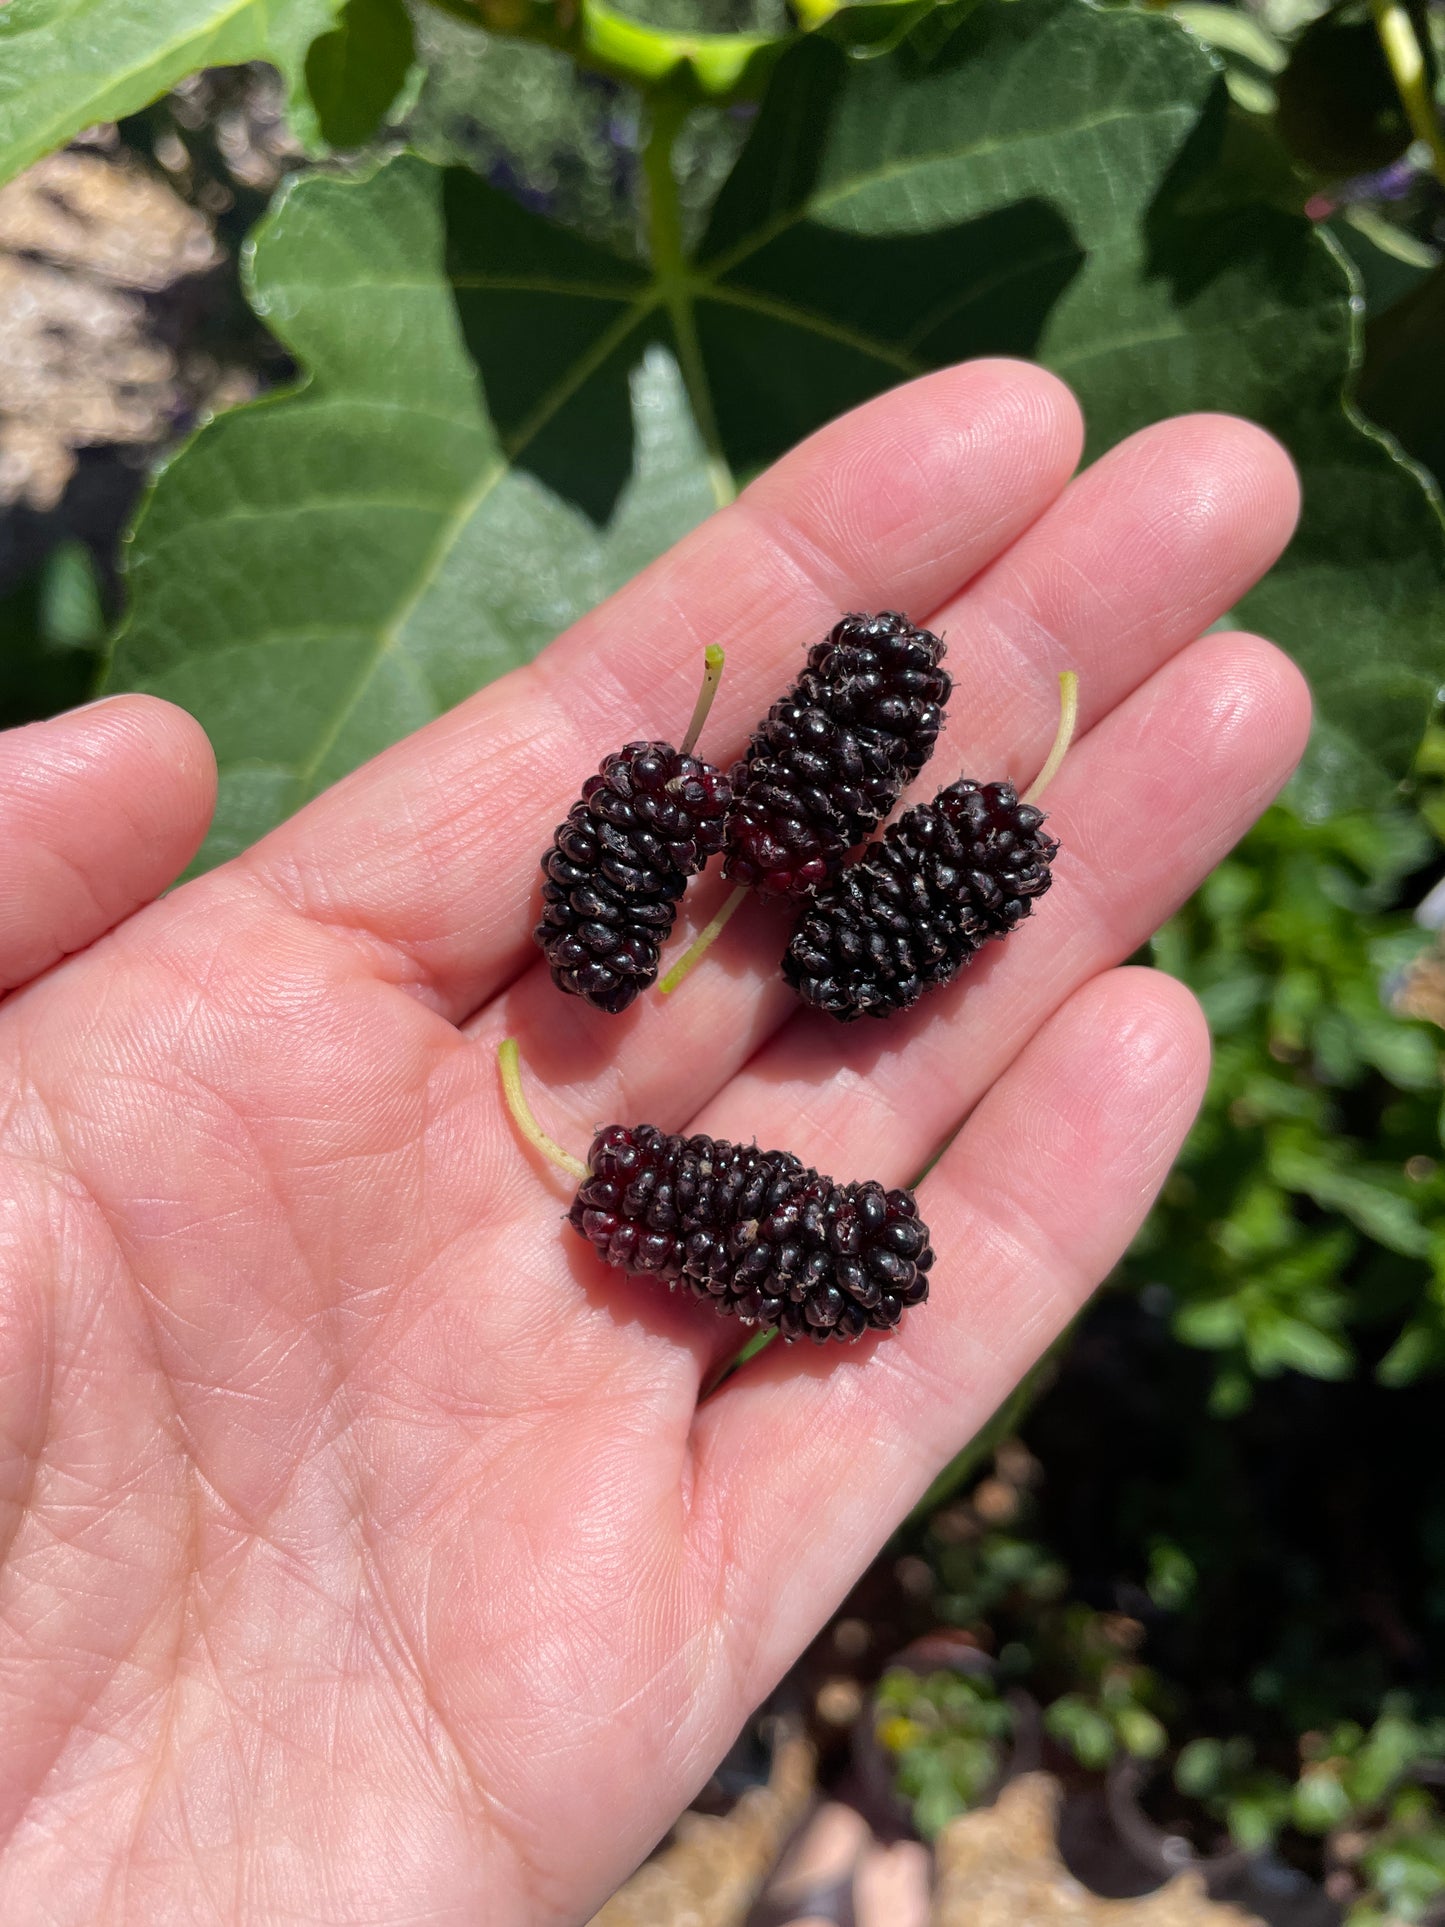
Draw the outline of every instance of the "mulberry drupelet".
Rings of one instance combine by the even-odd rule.
[[[731,771],[735,799],[727,823],[725,874],[737,884],[775,894],[803,895],[819,887],[840,868],[845,854],[883,820],[934,749],[952,682],[940,665],[945,643],[893,611],[875,615],[846,614],[809,654],[805,670],[755,732],[746,755]]]
[[[725,817],[733,795],[726,775],[690,754],[721,673],[722,651],[710,648],[702,692],[682,750],[664,742],[635,742],[607,758],[585,786],[543,859],[543,916],[533,932],[559,988],[615,1015],[625,1009],[656,979],[661,948],[671,931],[687,880],[723,847]]]

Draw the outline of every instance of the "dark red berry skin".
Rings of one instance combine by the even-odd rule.
[[[771,894],[806,895],[836,875],[848,851],[885,819],[934,749],[952,682],[940,665],[944,642],[893,611],[871,616],[848,614],[810,651],[804,672],[755,732],[745,757],[731,772],[736,799],[728,819],[725,873],[731,880]]]
[[[609,1013],[622,1012],[656,979],[662,947],[671,931],[686,881],[721,849],[731,789],[727,775],[665,743],[633,743],[606,759],[597,774],[589,778],[543,859],[543,913],[533,935],[547,958],[555,985]]]
[[[613,1125],[598,1133],[589,1156],[589,1175],[579,1187],[568,1220],[608,1264],[685,1287],[720,1314],[781,1331],[785,1340],[846,1341],[897,1325],[904,1309],[926,1301],[933,1254],[912,1193],[871,1183],[838,1185],[787,1154],[707,1138],[668,1135],[653,1127]]]
[[[807,1003],[844,1022],[865,1015],[882,1018],[912,1006],[930,988],[950,981],[988,940],[1009,934],[1050,886],[1059,843],[1042,829],[1044,812],[1019,800],[1011,783],[981,784],[964,778],[930,802],[907,811],[834,882],[804,905],[783,963],[783,975]]]

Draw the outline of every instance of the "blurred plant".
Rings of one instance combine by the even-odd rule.
[[[1349,1821],[1360,1822],[1370,1817],[1417,1767],[1445,1761],[1445,1721],[1420,1722],[1412,1717],[1407,1696],[1392,1695],[1374,1724],[1367,1728],[1355,1721],[1341,1722],[1328,1732],[1306,1734],[1299,1743],[1303,1765],[1292,1799],[1291,1819],[1303,1832],[1324,1833]]]
[[[1330,1890],[1347,1905],[1346,1927],[1388,1927],[1431,1917],[1445,1888],[1445,1820],[1436,1795],[1445,1748],[1445,1722],[1420,1723],[1410,1716],[1408,1701],[1397,1697],[1390,1701],[1370,1729],[1346,1721],[1327,1734],[1306,1735],[1301,1743],[1303,1767],[1292,1794],[1291,1819],[1303,1832],[1329,1833]]]
[[[1439,1758],[1442,1728],[1415,1723],[1406,1709],[1408,1702],[1397,1695],[1371,1727],[1344,1721],[1327,1734],[1307,1733],[1299,1741],[1300,1770],[1293,1782],[1281,1771],[1257,1764],[1254,1744],[1244,1736],[1194,1738],[1179,1749],[1172,1768],[1175,1787],[1221,1822],[1236,1845],[1255,1850],[1272,1843],[1288,1825],[1303,1834],[1340,1836],[1355,1860],[1374,1849],[1363,1846],[1394,1819],[1394,1804],[1414,1768]]]
[[[1150,1669],[1136,1658],[1146,1630],[1141,1623],[1125,1615],[1099,1612],[1073,1601],[1041,1626],[1040,1659],[1045,1672],[1072,1675],[1080,1684],[1054,1698],[1044,1710],[1045,1730],[1084,1766],[1098,1771],[1122,1753],[1141,1760],[1156,1759],[1168,1746],[1168,1732],[1154,1709],[1161,1699],[1160,1684]]]
[[[1418,1920],[1445,1890],[1445,1822],[1433,1790],[1445,1776],[1445,1719],[1420,1717],[1410,1693],[1387,1693],[1373,1722],[1345,1720],[1286,1736],[1278,1722],[1306,1700],[1277,1705],[1267,1744],[1251,1733],[1207,1730],[1219,1710],[1208,1680],[1163,1677],[1142,1657],[1146,1641],[1165,1639],[1175,1619],[1199,1612],[1197,1564],[1181,1546],[1158,1537],[1150,1545],[1144,1594],[1154,1609],[1151,1626],[1125,1613],[1101,1611],[1079,1598],[1069,1574],[1042,1539],[1027,1535],[1040,1466],[1014,1441],[1003,1449],[1030,1468],[1027,1479],[1000,1478],[999,1467],[936,1517],[923,1540],[939,1583],[935,1603],[943,1619],[965,1625],[980,1648],[997,1651],[997,1677],[1023,1683],[1044,1702],[1044,1730],[1087,1771],[1100,1773],[1122,1758],[1167,1762],[1174,1795],[1208,1815],[1235,1846],[1253,1852],[1277,1844],[1308,1864],[1308,1837],[1325,1835],[1332,1894],[1355,1907],[1350,1923]],[[896,1737],[909,1747],[927,1747],[928,1734],[904,1726]],[[989,1521],[1004,1511],[1009,1531]],[[1204,1627],[1210,1643],[1227,1633]]]
[[[910,1803],[915,1827],[923,1838],[932,1839],[950,1819],[982,1803],[1001,1777],[1006,1745],[1013,1732],[1013,1713],[990,1674],[946,1670],[920,1675],[900,1666],[886,1671],[876,1690],[874,1709],[876,1739],[894,1761],[897,1791]]]
[[[1156,1710],[1162,1694],[1153,1673],[1136,1657],[1146,1628],[1128,1614],[1098,1611],[1069,1596],[1069,1570],[1043,1543],[1019,1530],[1031,1516],[1030,1490],[1040,1468],[1016,1440],[1000,1447],[993,1472],[978,1483],[966,1501],[953,1504],[933,1519],[926,1538],[940,1586],[936,1606],[945,1622],[966,1628],[984,1649],[996,1651],[1001,1677],[1027,1685],[1044,1703],[1044,1730],[1087,1768],[1103,1768],[1120,1752],[1142,1759],[1154,1758],[1167,1746],[1167,1732]]]
[[[1200,1737],[1186,1743],[1177,1754],[1173,1768],[1173,1783],[1180,1794],[1197,1802],[1224,1827],[1235,1846],[1258,1851],[1273,1841],[1291,1814],[1291,1790],[1289,1782],[1281,1773],[1256,1765],[1254,1744],[1242,1735],[1229,1738]]]
[[[1366,1836],[1354,1864],[1358,1894],[1348,1910],[1345,1927],[1385,1927],[1437,1919],[1440,1897],[1445,1891],[1445,1817],[1430,1790],[1408,1784],[1395,1795],[1383,1824]]]
[[[1154,960],[1195,988],[1211,1021],[1217,1059],[1201,1120],[1122,1274],[1136,1288],[1164,1285],[1176,1301],[1175,1329],[1186,1341],[1221,1353],[1213,1408],[1227,1415],[1248,1403],[1253,1381],[1291,1368],[1322,1379],[1342,1378],[1355,1367],[1351,1328],[1394,1324],[1397,1336],[1378,1366],[1386,1382],[1403,1384],[1444,1358],[1445,1176],[1440,1167],[1441,1045],[1436,1029],[1392,1012],[1382,994],[1389,976],[1428,941],[1398,904],[1406,882],[1438,859],[1426,822],[1402,810],[1310,823],[1279,805],[1154,941]]]

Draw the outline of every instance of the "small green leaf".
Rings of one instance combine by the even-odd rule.
[[[1348,1377],[1355,1361],[1350,1347],[1338,1337],[1298,1318],[1278,1317],[1261,1327],[1258,1334],[1251,1333],[1250,1352],[1258,1370],[1285,1367],[1319,1379],[1334,1380]]]
[[[1175,1318],[1175,1327],[1183,1342],[1206,1349],[1223,1349],[1238,1342],[1242,1332],[1242,1319],[1236,1304],[1230,1298],[1210,1301],[1200,1301],[1181,1307]]]
[[[1231,6],[1216,3],[1212,0],[1183,0],[1171,8],[1172,16],[1210,47],[1239,56],[1267,74],[1276,74],[1284,68],[1288,57],[1283,44],[1252,15]]]
[[[618,506],[604,532],[515,464],[536,431],[522,424],[505,443],[491,420],[461,338],[446,274],[441,172],[406,158],[357,183],[314,175],[285,192],[254,241],[253,299],[309,372],[300,391],[221,416],[162,474],[136,528],[130,565],[134,605],[111,662],[110,687],[151,689],[192,709],[209,731],[221,769],[221,798],[202,864],[231,855],[355,764],[529,656],[704,516],[713,495],[671,361],[637,341],[624,396],[632,456]]]
[[[1189,1742],[1181,1748],[1174,1764],[1174,1781],[1180,1792],[1192,1798],[1203,1800],[1218,1790],[1225,1770],[1225,1751],[1223,1742],[1213,1737],[1202,1737]]]
[[[73,540],[61,543],[52,553],[41,570],[39,612],[41,629],[53,649],[96,651],[104,642],[105,620],[93,556],[83,543]]]
[[[1252,1786],[1229,1800],[1227,1806],[1227,1822],[1232,1839],[1239,1846],[1249,1851],[1258,1851],[1272,1842],[1289,1813],[1289,1789],[1282,1780],[1276,1785]]]
[[[1313,1156],[1301,1148],[1275,1149],[1269,1163],[1274,1176],[1290,1189],[1304,1193],[1325,1209],[1342,1214],[1378,1243],[1409,1257],[1428,1258],[1434,1246],[1431,1231],[1420,1221],[1415,1204],[1397,1174],[1375,1174],[1358,1166],[1352,1171],[1340,1170],[1321,1156]]]
[[[1250,1374],[1242,1369],[1231,1366],[1220,1369],[1211,1388],[1208,1404],[1210,1416],[1224,1420],[1238,1417],[1250,1408],[1254,1395],[1254,1385]]]
[[[1186,1606],[1194,1595],[1198,1582],[1198,1572],[1194,1561],[1184,1549],[1171,1541],[1158,1539],[1150,1547],[1146,1589],[1154,1603],[1167,1611],[1177,1611]]]
[[[1350,1799],[1337,1775],[1325,1766],[1305,1771],[1296,1784],[1291,1798],[1291,1817],[1295,1825],[1308,1833],[1323,1834],[1346,1819],[1351,1809]]]
[[[1409,1323],[1376,1368],[1376,1376],[1382,1384],[1392,1387],[1402,1387],[1429,1373],[1445,1370],[1445,1331],[1432,1311]]]
[[[1126,1751],[1135,1758],[1146,1759],[1158,1758],[1168,1744],[1168,1734],[1162,1722],[1151,1712],[1139,1705],[1125,1705],[1117,1710],[1114,1716],[1115,1729]]]
[[[1093,1770],[1100,1770],[1109,1764],[1116,1752],[1118,1744],[1114,1724],[1080,1695],[1066,1694],[1051,1704],[1045,1712],[1045,1726],[1050,1735],[1069,1749],[1080,1764]]]

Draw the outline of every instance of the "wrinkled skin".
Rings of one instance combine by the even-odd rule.
[[[0,1918],[7,1922],[565,1923],[584,1919],[649,1848],[905,1511],[1114,1264],[1166,1172],[1202,1093],[1208,1042],[1189,995],[1161,975],[1117,968],[1225,852],[1285,779],[1308,729],[1302,681],[1267,642],[1205,630],[1277,556],[1296,514],[1291,466],[1264,434],[1230,419],[1190,418],[1145,431],[1072,481],[1082,430],[1068,391],[1037,369],[994,361],[931,375],[827,428],[541,657],[328,791],[241,859],[156,901],[197,848],[214,799],[209,746],[181,711],[133,696],[0,737],[0,1500]],[[775,971],[787,924],[755,902],[677,995],[610,1018],[557,995],[531,945],[539,853],[587,773],[624,740],[682,729],[707,641],[724,643],[730,666],[703,747],[725,762],[840,609],[900,606],[947,634],[956,689],[938,754],[914,795],[966,773],[1029,780],[1054,732],[1057,670],[1081,670],[1083,732],[1048,797],[1064,853],[1039,914],[956,984],[895,1023],[848,1031],[795,1010]],[[848,1349],[774,1348],[698,1403],[739,1330],[602,1267],[561,1222],[570,1187],[520,1141],[499,1099],[494,1045],[519,1037],[535,1106],[554,1135],[580,1152],[601,1120],[629,1119],[782,1145],[838,1177],[905,1182],[962,1126],[919,1194],[938,1254],[932,1300],[894,1336]],[[723,893],[714,873],[688,902],[694,928]]]

